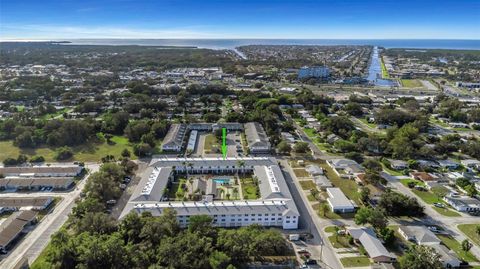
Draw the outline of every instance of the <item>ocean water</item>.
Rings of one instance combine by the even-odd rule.
[[[123,45],[158,46],[191,46],[200,48],[219,49],[233,49],[240,46],[249,45],[369,45],[388,48],[438,49],[453,49],[480,50],[480,40],[452,40],[430,39],[73,39],[67,40],[77,45]]]

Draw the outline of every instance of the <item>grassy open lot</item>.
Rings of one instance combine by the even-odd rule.
[[[301,168],[300,168],[293,169],[294,172],[297,177],[309,177],[310,175],[305,169]]]
[[[109,143],[102,141],[92,141],[83,145],[72,147],[74,154],[73,160],[85,162],[88,161],[99,161],[107,155],[113,155],[117,158],[121,156],[121,152],[125,149],[127,149],[131,152],[133,152],[133,147],[129,142],[127,138],[122,136],[114,136]],[[47,162],[54,162],[55,153],[56,148],[43,146],[35,149],[21,149],[13,145],[13,141],[0,141],[0,162],[9,157],[15,158],[20,154],[24,154],[30,157],[36,155],[40,155],[44,157]]]
[[[204,149],[204,151],[206,154],[215,153],[220,149],[220,145],[216,137],[212,134],[209,134],[205,136]]]
[[[424,87],[423,86],[423,84],[417,79],[401,79],[400,81],[403,87],[412,88]]]
[[[343,266],[346,267],[365,267],[370,265],[371,263],[369,258],[364,256],[359,256],[361,257],[348,257],[340,258],[340,260]]]
[[[382,74],[382,78],[387,79],[391,78],[390,77],[388,72],[385,66],[385,64],[383,58],[381,58],[381,64]]]
[[[316,188],[316,184],[311,180],[308,180],[304,181],[299,181],[300,185],[301,185],[302,189],[307,190],[314,189]]]
[[[344,235],[336,235],[334,234],[328,237],[328,238],[334,248],[351,248],[352,246],[348,241],[348,237]]]
[[[434,209],[434,210],[443,215],[449,217],[458,217],[462,215],[453,210],[446,208],[431,207]]]
[[[370,128],[372,128],[372,129],[377,127],[378,126],[374,123],[367,122],[369,121],[365,118],[358,118],[359,120]]]
[[[305,133],[310,139],[314,139],[316,137],[317,133],[314,129],[310,128],[303,128],[303,129]]]
[[[401,172],[403,171],[399,171],[388,168],[386,165],[380,162],[382,166],[384,171],[393,176],[402,176],[405,175]]]
[[[326,201],[322,201],[322,202],[315,204],[311,207],[316,211],[317,211],[318,216],[322,218],[333,219],[342,219],[343,217],[331,211],[331,210]]]
[[[439,197],[430,191],[422,191],[412,188],[411,191],[426,203],[429,204],[437,203],[437,202],[445,204],[445,206],[450,207],[444,203]],[[432,208],[439,213],[445,216],[450,217],[456,217],[461,216],[459,213],[451,209],[447,208],[440,208],[433,206]],[[417,185],[424,186],[424,183],[418,180],[410,179],[401,179],[400,181],[404,186],[408,187],[408,182],[413,182]]]
[[[241,178],[242,190],[243,198],[246,199],[257,199],[259,198],[258,193],[258,187],[254,182],[252,178],[243,178],[242,180]]]
[[[322,163],[321,166],[324,170],[327,177],[332,183],[334,186],[340,188],[345,195],[350,199],[354,200],[356,204],[361,204],[360,197],[358,190],[358,185],[353,180],[340,178],[333,170],[332,168],[325,163]]]
[[[440,240],[441,238],[442,243],[452,250],[457,254],[459,258],[468,262],[478,262],[478,260],[472,253],[463,251],[460,243],[452,237],[444,235],[437,235]]]
[[[335,226],[329,226],[325,228],[324,231],[328,233],[335,233]]]
[[[461,232],[465,234],[472,242],[480,246],[480,236],[476,231],[476,227],[480,226],[480,223],[476,224],[461,224],[457,226]]]

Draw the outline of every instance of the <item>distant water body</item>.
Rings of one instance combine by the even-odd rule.
[[[369,45],[388,48],[403,48],[426,49],[451,49],[480,50],[480,40],[451,40],[429,39],[71,39],[70,42],[75,45],[129,45],[152,46],[183,46],[214,49],[233,49],[239,46],[252,45]]]

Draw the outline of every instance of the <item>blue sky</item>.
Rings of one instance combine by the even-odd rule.
[[[232,0],[67,0],[60,1],[50,0],[0,0],[0,39],[51,39],[86,38],[297,38],[326,39],[330,38],[351,39],[480,39],[480,0],[380,0],[376,1],[358,0],[263,0],[246,0],[242,1]]]

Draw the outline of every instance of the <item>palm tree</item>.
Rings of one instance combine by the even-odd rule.
[[[237,188],[233,188],[233,193],[234,199],[238,199],[238,189]]]

